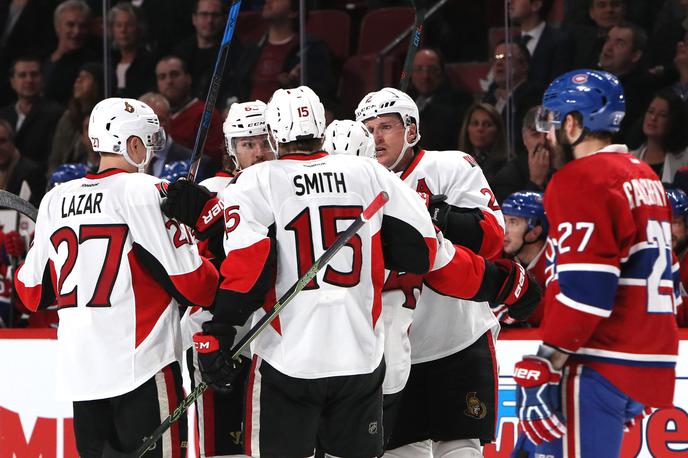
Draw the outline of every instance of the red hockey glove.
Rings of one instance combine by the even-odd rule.
[[[521,426],[530,440],[537,445],[543,442],[550,442],[561,438],[566,432],[566,426],[560,411],[560,390],[561,372],[554,369],[549,360],[533,355],[526,355],[521,362],[516,363],[513,377],[518,386],[516,400],[516,407]]]
[[[25,256],[26,252],[26,245],[24,240],[22,236],[16,231],[12,231],[5,234],[5,245],[7,254],[17,258],[21,258]]]
[[[236,333],[234,326],[228,324],[205,322],[202,327],[203,332],[194,334],[193,338],[194,346],[198,354],[198,358],[201,374],[204,381],[218,391],[227,393],[232,390],[233,384],[243,367],[242,362],[231,358],[231,349]]]
[[[542,297],[542,291],[539,285],[534,281],[523,267],[519,264],[513,261],[505,259],[499,259],[492,262],[502,274],[506,274],[502,284],[496,297],[491,303],[497,305],[505,304],[508,308],[508,313],[510,317],[516,320],[525,320],[536,308]]]

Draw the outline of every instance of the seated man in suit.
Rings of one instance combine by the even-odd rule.
[[[519,39],[527,48],[531,55],[529,70],[529,79],[533,81],[550,82],[557,76],[569,70],[570,59],[564,49],[565,45],[565,34],[546,23],[546,18],[553,4],[553,0],[511,0],[510,5],[510,15],[513,21],[521,27],[521,34]]]
[[[22,155],[35,161],[44,167],[51,149],[54,131],[63,111],[62,107],[54,101],[46,99],[42,96],[43,86],[43,75],[41,61],[36,57],[20,57],[12,65],[10,69],[10,84],[18,101],[0,108],[0,119],[6,120],[16,132],[14,141]]]

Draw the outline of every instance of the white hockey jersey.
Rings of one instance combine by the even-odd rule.
[[[484,238],[479,254],[489,258],[499,254],[503,243],[504,219],[496,200],[480,168],[471,156],[459,151],[425,151],[421,150],[401,175],[401,179],[414,190],[429,196],[443,194],[447,196],[446,203],[460,208],[476,208],[482,211],[484,218],[482,223]],[[426,287],[420,293],[410,333],[412,363],[418,363],[436,360],[455,353],[469,346],[488,330],[498,331],[499,324],[488,304],[461,300],[447,296]]]
[[[426,272],[434,261],[437,243],[434,229],[422,199],[374,160],[350,156],[330,156],[323,152],[310,155],[291,155],[253,166],[241,173],[237,181],[220,193],[225,209],[226,234],[224,244],[227,257],[221,268],[224,279],[221,288],[242,293],[252,290],[263,271],[270,248],[275,246],[269,235],[275,233],[277,261],[274,289],[267,296],[279,297],[294,283],[352,222],[380,191],[387,191],[391,200],[347,244],[294,299],[253,343],[252,351],[278,370],[291,377],[313,378],[370,373],[380,364],[383,353],[384,327],[381,319],[381,290],[384,280],[383,244],[391,243],[403,233],[410,234],[404,243],[409,250],[422,244],[426,259],[413,260]],[[260,309],[252,318],[256,321],[265,313]]]
[[[111,169],[60,185],[45,195],[40,205],[33,244],[15,278],[15,287],[22,302],[31,310],[50,303],[56,294],[59,308],[57,388],[59,397],[74,401],[108,398],[132,391],[169,363],[181,359],[181,339],[177,299],[186,304],[210,305],[214,298],[219,274],[210,263],[201,259],[195,246],[185,238],[176,221],[168,219],[160,210],[165,183],[152,176]]]

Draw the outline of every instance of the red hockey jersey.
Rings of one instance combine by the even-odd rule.
[[[574,359],[582,361],[599,372],[630,397],[649,406],[662,407],[672,406],[678,345],[678,336],[674,313],[678,297],[672,275],[670,212],[662,184],[647,164],[629,155],[625,146],[611,145],[593,155],[572,161],[557,172],[547,187],[544,203],[550,226],[546,257],[550,264],[543,331],[543,342],[574,354]]]

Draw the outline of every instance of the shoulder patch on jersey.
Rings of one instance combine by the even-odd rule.
[[[463,159],[467,161],[471,167],[477,167],[478,165],[476,161],[471,155],[465,154],[463,157]]]
[[[168,193],[167,191],[169,183],[166,181],[162,181],[160,182],[155,184],[155,186],[159,193],[161,198],[166,198]]]
[[[421,195],[426,201],[426,203],[429,202],[430,198],[434,195],[427,184],[425,178],[422,178],[417,181],[417,185],[416,189],[417,193]]]

